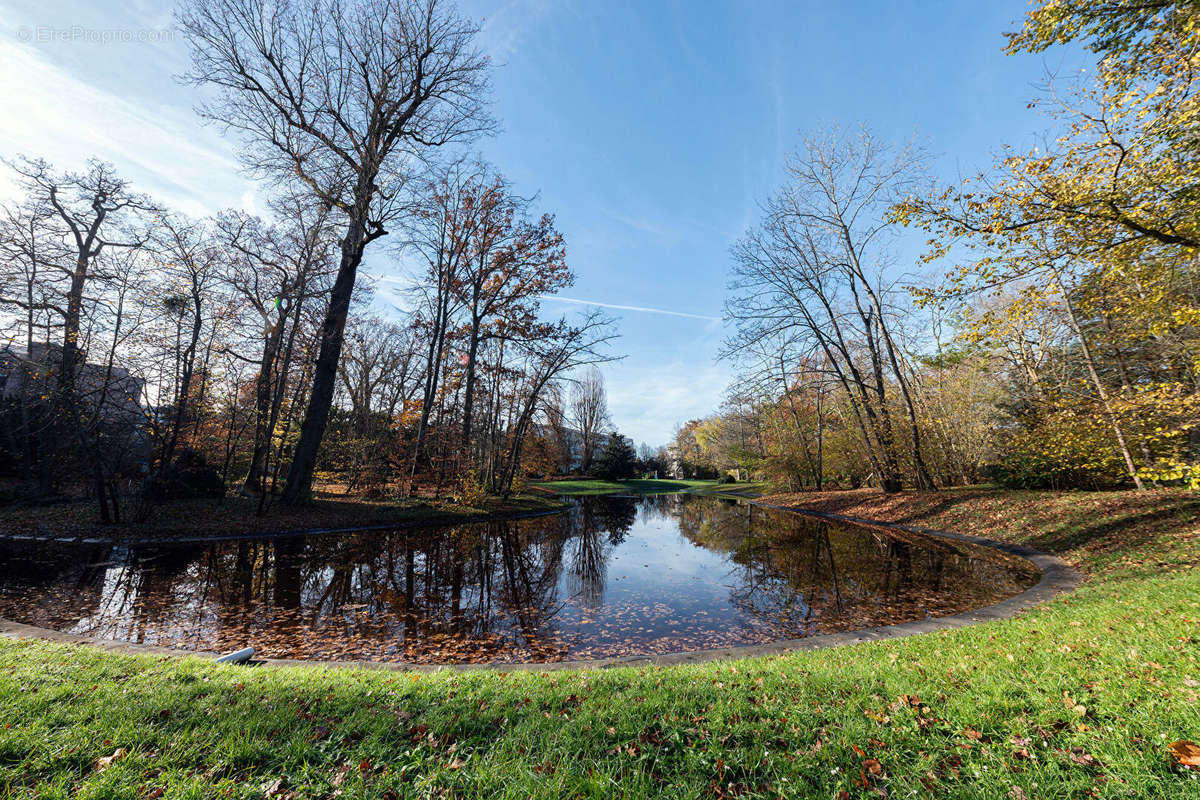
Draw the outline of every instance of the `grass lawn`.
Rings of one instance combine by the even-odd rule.
[[[617,481],[595,479],[581,479],[577,480],[560,480],[532,483],[531,486],[563,494],[579,495],[621,493],[638,494],[655,494],[688,491],[707,493],[760,492],[766,487],[764,483],[749,483],[721,484],[715,480],[636,479]]]
[[[52,798],[571,797],[1022,798],[1200,798],[1200,772],[1173,767],[1168,746],[1176,740],[1200,741],[1200,497],[1180,492],[1069,494],[966,491],[885,499],[865,493],[821,495],[814,502],[848,514],[866,509],[930,526],[952,519],[959,530],[1040,545],[1074,562],[1091,575],[1081,590],[1011,620],[907,639],[758,660],[680,667],[540,673],[406,673],[313,668],[257,669],[183,660],[112,655],[85,648],[24,641],[0,641],[0,796]]]
[[[480,509],[445,500],[392,498],[375,500],[318,491],[310,505],[294,508],[276,504],[259,516],[257,499],[235,495],[217,499],[179,500],[155,507],[147,520],[140,522],[126,521],[114,526],[100,525],[96,519],[95,503],[85,501],[67,502],[43,506],[12,506],[0,509],[0,533],[36,533],[58,536],[92,535],[105,537],[190,536],[249,533],[394,524],[449,524],[488,517],[503,517],[559,509],[564,503],[541,493],[529,493],[506,498],[488,498]]]

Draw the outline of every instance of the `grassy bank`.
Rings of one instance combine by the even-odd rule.
[[[373,500],[318,491],[311,505],[296,508],[275,504],[260,514],[258,500],[243,496],[175,501],[156,506],[147,519],[105,526],[96,522],[94,503],[80,501],[33,507],[0,507],[0,533],[34,533],[56,536],[97,536],[121,538],[197,536],[396,524],[448,524],[486,517],[497,518],[563,508],[563,502],[542,493],[529,493],[506,498],[489,498],[478,508],[443,500],[390,498]]]
[[[1200,774],[1173,767],[1168,744],[1200,736],[1200,497],[1181,493],[1074,495],[980,492],[888,499],[843,495],[841,513],[888,509],[924,525],[954,518],[968,532],[1041,544],[1082,566],[1091,579],[1075,593],[1012,620],[902,640],[760,660],[664,669],[531,673],[412,674],[387,672],[221,667],[199,661],[109,655],[82,648],[14,641],[0,642],[0,795],[15,797],[123,797],[350,798],[447,797],[971,797],[975,798],[1200,797]]]
[[[745,492],[760,493],[766,485],[761,483],[746,483],[722,484],[715,480],[635,479],[616,481],[585,478],[587,479],[545,481],[529,484],[533,487],[561,494],[581,495],[622,493],[635,494],[657,494],[687,491],[702,493],[740,493]]]

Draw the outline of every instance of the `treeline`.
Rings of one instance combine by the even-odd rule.
[[[1007,148],[993,168],[958,185],[940,186],[927,178],[927,159],[914,147],[892,148],[865,130],[830,130],[808,138],[789,161],[785,185],[763,205],[763,219],[736,244],[728,318],[737,329],[724,351],[743,371],[720,414],[683,426],[674,446],[690,465],[754,470],[792,488],[874,485],[891,492],[905,486],[928,488],[987,480],[1028,487],[1200,485],[1200,161],[1197,157],[1196,66],[1200,51],[1195,2],[1115,3],[1068,0],[1040,4],[1008,39],[1008,52],[1038,52],[1065,42],[1079,41],[1098,57],[1091,82],[1052,87],[1044,99],[1057,126],[1049,145],[1022,155]],[[930,235],[924,261],[947,274],[931,282],[901,276],[897,238],[906,225]]]
[[[92,159],[82,172],[60,171],[40,159],[9,159],[24,196],[3,208],[0,223],[0,320],[6,329],[0,359],[0,462],[32,492],[89,491],[104,522],[144,514],[160,499],[222,492],[233,486],[267,504],[275,497],[292,504],[308,502],[316,479],[366,493],[452,492],[470,502],[488,493],[508,494],[523,476],[527,443],[538,435],[539,420],[556,417],[571,372],[608,359],[603,346],[614,336],[608,319],[595,314],[574,320],[545,318],[539,302],[574,280],[553,218],[517,192],[493,166],[464,153],[493,123],[486,108],[489,62],[473,46],[477,29],[440,1],[280,4],[256,0],[195,0],[184,5],[177,21],[191,44],[194,63],[188,78],[210,97],[201,114],[235,136],[243,159],[272,200],[266,218],[232,210],[193,220],[137,192],[108,165]],[[357,274],[365,253],[383,239],[408,276],[396,314],[375,314],[372,282]]]

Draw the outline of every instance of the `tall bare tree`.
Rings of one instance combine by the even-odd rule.
[[[607,393],[602,373],[595,366],[588,368],[573,387],[570,404],[570,417],[573,426],[580,437],[581,470],[585,473],[589,470],[598,451],[600,439],[610,424],[607,403]]]
[[[344,227],[339,264],[324,321],[310,397],[282,499],[296,505],[310,500],[313,469],[332,403],[343,336],[358,269],[367,245],[388,233],[388,226],[402,211],[414,164],[428,149],[477,135],[493,126],[484,107],[489,62],[472,45],[478,28],[437,0],[315,0],[305,3],[282,0],[190,0],[178,15],[193,48],[192,82],[217,90],[215,100],[201,108],[201,114],[243,137],[245,162],[255,171],[276,180],[302,183],[323,203],[342,214]]]
[[[334,245],[328,209],[294,196],[279,199],[275,207],[280,223],[274,227],[243,213],[225,213],[218,218],[218,234],[230,254],[230,265],[224,280],[247,320],[244,335],[257,350],[253,355],[240,355],[236,349],[229,352],[257,366],[255,385],[255,443],[243,488],[245,492],[263,494],[268,470],[272,436],[280,414],[304,305],[312,305],[315,297],[328,291],[328,275],[332,268]]]
[[[801,335],[803,347],[816,351],[846,393],[881,487],[892,493],[902,486],[901,459],[891,394],[898,390],[908,424],[915,482],[923,489],[935,488],[924,457],[910,375],[898,337],[898,308],[887,244],[896,227],[886,219],[889,208],[919,175],[921,157],[911,149],[891,150],[864,128],[854,133],[835,129],[809,137],[788,163],[788,182],[765,206],[765,220],[735,246],[734,296],[727,305],[727,315],[738,327],[725,353],[740,353],[765,337],[780,334]]]

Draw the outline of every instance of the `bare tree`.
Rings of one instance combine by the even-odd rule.
[[[344,215],[340,260],[322,330],[310,397],[282,499],[293,504],[309,501],[312,475],[332,402],[346,319],[365,247],[388,232],[388,226],[402,211],[414,163],[427,149],[479,134],[493,125],[484,109],[489,61],[472,47],[477,28],[436,0],[316,0],[306,3],[265,0],[190,0],[179,14],[179,21],[192,44],[191,82],[217,89],[217,100],[201,108],[201,114],[243,137],[246,163],[255,171],[278,181],[301,182],[324,204]]]
[[[510,492],[520,462],[522,447],[536,413],[540,407],[546,387],[573,370],[590,367],[589,372],[599,372],[594,366],[614,359],[604,352],[605,346],[615,338],[611,319],[597,312],[591,312],[579,324],[571,325],[564,320],[544,327],[543,335],[529,338],[519,344],[525,358],[525,369],[522,370],[514,417],[508,428],[510,444],[503,463],[497,471],[493,488],[503,494]]]
[[[580,436],[581,452],[581,470],[585,473],[589,470],[599,448],[599,441],[609,425],[609,416],[607,406],[607,395],[603,376],[597,367],[591,366],[574,385],[571,396],[570,407],[572,425]]]
[[[343,395],[348,404],[350,437],[357,443],[347,487],[354,490],[365,477],[381,472],[389,441],[389,432],[401,414],[413,406],[422,383],[421,347],[413,327],[373,317],[353,319],[347,332],[345,353],[339,371]]]
[[[33,359],[34,328],[45,331],[46,351],[39,369],[53,373],[52,406],[48,411],[47,441],[66,459],[66,443],[73,442],[76,453],[87,458],[103,523],[116,520],[115,492],[97,436],[109,396],[111,368],[94,370],[81,391],[79,373],[86,354],[85,326],[91,317],[105,317],[105,324],[112,325],[111,297],[104,297],[107,289],[118,283],[123,266],[115,261],[120,253],[136,253],[147,243],[145,216],[155,208],[146,197],[133,192],[108,164],[91,159],[83,172],[57,172],[45,160],[21,159],[10,164],[27,196],[23,205],[8,212],[3,259],[6,274],[0,280],[0,307],[20,309],[25,322],[27,358]],[[53,332],[60,331],[61,344],[56,350],[50,345]],[[117,304],[119,321],[125,305]],[[21,423],[27,437],[29,426]]]
[[[154,209],[148,198],[131,191],[125,181],[116,176],[111,165],[91,159],[82,173],[58,173],[44,160],[24,159],[11,165],[33,202],[35,215],[44,221],[49,238],[34,259],[49,268],[50,280],[61,285],[61,300],[54,304],[62,329],[62,350],[57,382],[64,403],[72,404],[78,363],[81,320],[84,314],[85,293],[94,276],[92,270],[97,258],[106,250],[141,247],[146,241],[145,232],[133,229],[143,213]]]
[[[224,281],[248,319],[242,335],[258,349],[254,355],[240,355],[236,349],[229,352],[257,366],[255,385],[255,436],[250,465],[242,487],[245,492],[263,494],[269,467],[272,434],[279,419],[304,305],[328,290],[328,275],[332,268],[334,245],[328,210],[297,196],[281,198],[275,205],[279,223],[276,227],[243,213],[225,213],[218,218],[218,234],[232,257]]]
[[[425,343],[422,402],[411,458],[408,486],[410,492],[424,454],[426,439],[442,376],[453,321],[461,306],[455,288],[466,268],[467,248],[475,218],[464,201],[473,172],[461,161],[455,161],[426,183],[420,202],[406,223],[404,247],[417,255],[424,263],[424,274],[412,288],[418,307],[415,321]]]
[[[836,130],[810,137],[788,164],[789,182],[765,206],[764,222],[735,245],[734,296],[727,305],[727,317],[738,326],[725,351],[727,356],[747,350],[769,335],[799,336],[801,349],[814,351],[846,393],[880,486],[890,493],[901,489],[901,459],[895,431],[891,393],[898,389],[908,421],[915,481],[923,489],[935,488],[924,459],[909,370],[896,335],[897,297],[885,274],[890,264],[887,243],[894,230],[885,217],[894,199],[914,181],[922,162],[919,154],[908,148],[893,152],[865,129],[852,133]]]

